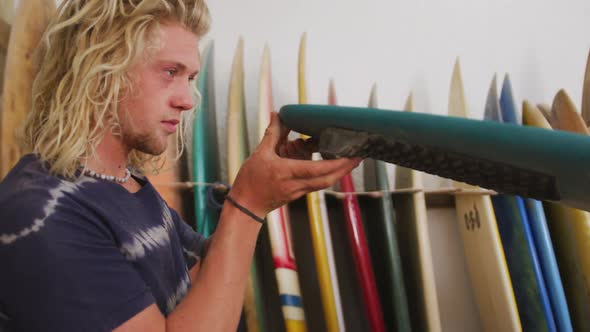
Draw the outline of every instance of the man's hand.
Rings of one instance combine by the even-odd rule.
[[[243,164],[235,180],[230,193],[231,197],[257,215],[263,217],[271,211],[309,192],[315,191],[326,188],[354,169],[361,162],[361,158],[314,161],[310,160],[312,152],[317,151],[317,143],[312,140],[297,139],[289,142],[288,137],[290,130],[281,123],[277,114],[272,112],[270,124],[260,144],[254,152]]]

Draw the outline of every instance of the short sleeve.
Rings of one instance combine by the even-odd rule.
[[[0,275],[0,299],[8,324],[17,330],[30,331],[110,331],[125,322],[150,305],[155,301],[148,287],[130,262],[125,259],[106,225],[80,212],[73,206],[64,206],[60,203],[51,214],[42,220],[25,219],[13,224],[25,231],[31,231],[9,243],[0,244],[0,260],[3,266]],[[8,208],[0,213],[3,221],[5,217],[17,218],[18,209]]]
[[[207,242],[206,238],[191,228],[187,223],[182,220],[174,210],[170,208],[171,213],[174,219],[182,247],[183,253],[189,270],[201,259]]]

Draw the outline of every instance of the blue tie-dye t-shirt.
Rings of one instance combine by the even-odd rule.
[[[195,232],[170,209],[145,177],[134,173],[135,179],[143,186],[137,193],[131,193],[116,183],[83,176],[74,182],[51,176],[34,155],[25,155],[0,185],[0,331],[110,331],[155,302],[164,316],[171,312],[187,292],[190,285],[188,271],[199,259],[205,244],[204,238]]]

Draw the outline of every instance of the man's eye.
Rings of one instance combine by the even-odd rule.
[[[167,69],[166,71],[169,76],[175,76],[177,72],[177,70],[175,69]]]

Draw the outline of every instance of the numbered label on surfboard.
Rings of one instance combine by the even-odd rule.
[[[481,225],[479,212],[476,205],[474,204],[472,209],[471,209],[467,212],[464,214],[464,218],[466,229],[469,231],[474,231],[481,228]]]

